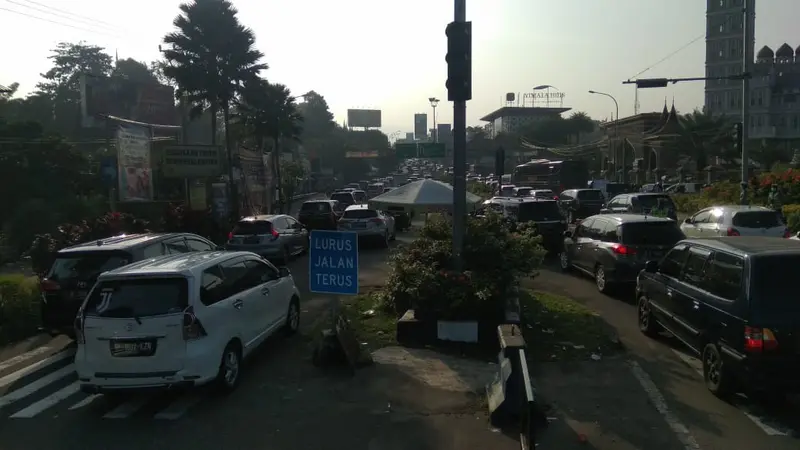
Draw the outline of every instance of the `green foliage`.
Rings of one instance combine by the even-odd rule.
[[[494,194],[491,187],[487,184],[482,182],[474,181],[469,181],[467,184],[467,191],[479,196],[484,199],[491,198]]]
[[[16,341],[36,333],[39,323],[39,307],[40,295],[38,287],[38,279],[34,277],[26,277],[22,275],[0,275],[0,345]]]
[[[458,273],[453,271],[452,250],[452,225],[445,218],[435,217],[431,218],[421,232],[419,239],[400,249],[391,258],[391,271],[380,297],[383,306],[399,315],[412,307],[418,317],[432,317],[444,319],[474,319],[501,320],[507,299],[516,288],[521,277],[533,276],[540,265],[544,254],[540,241],[533,228],[523,225],[512,232],[507,223],[498,215],[490,214],[485,218],[469,218],[463,254],[464,271]]]
[[[281,192],[283,202],[288,204],[289,200],[294,196],[303,179],[306,175],[305,169],[301,163],[297,161],[288,161],[286,162],[282,162],[280,166],[281,173],[280,177],[281,185],[280,193]]]

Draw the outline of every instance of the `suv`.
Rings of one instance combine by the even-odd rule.
[[[54,335],[63,332],[71,335],[75,317],[82,302],[100,274],[127,264],[163,255],[216,250],[217,246],[208,240],[197,235],[185,233],[174,233],[154,234],[143,234],[123,235],[80,244],[62,249],[57,252],[53,263],[40,284],[42,294],[41,311],[42,328]]]
[[[573,268],[593,277],[598,291],[605,293],[611,290],[615,285],[634,282],[648,260],[660,258],[676,243],[685,237],[674,220],[664,218],[626,214],[615,214],[611,215],[595,215],[580,222],[573,233],[568,231],[564,233],[563,248],[559,256],[561,270],[567,271]]]
[[[494,197],[484,202],[484,209],[491,209],[501,214],[510,221],[515,223],[532,222],[536,224],[537,230],[542,237],[542,245],[547,251],[558,252],[562,249],[563,234],[567,228],[567,223],[561,215],[556,201],[552,200],[527,197],[522,198]]]
[[[796,299],[798,283],[796,269],[800,263],[800,243],[794,240],[744,236],[683,240],[671,249],[663,260],[648,262],[637,283],[638,326],[645,335],[654,336],[663,329],[675,336],[701,357],[706,387],[715,395],[722,396],[742,390],[784,396],[788,393],[800,391],[800,306]]]
[[[304,202],[301,207],[298,216],[298,221],[310,230],[318,229],[331,230],[335,230],[337,226],[337,222],[343,212],[343,209],[337,200],[313,200]]]
[[[382,211],[369,208],[368,205],[352,205],[347,208],[344,213],[338,224],[338,231],[356,232],[359,238],[370,238],[378,240],[384,247],[388,247],[390,242],[396,238],[396,233],[395,220],[393,216]]]
[[[605,199],[602,191],[598,189],[571,189],[561,192],[558,196],[559,207],[569,223],[573,223],[577,220],[600,213],[605,201]]]
[[[330,199],[336,201],[344,207],[356,204],[356,198],[353,191],[349,191],[339,190],[331,194]]]
[[[309,234],[306,227],[289,215],[258,215],[241,218],[229,235],[224,249],[234,251],[249,251],[265,257],[278,260],[283,265],[287,265],[291,257],[305,253],[309,246]]]
[[[288,269],[279,269],[251,252],[212,252],[205,254],[187,254],[168,256],[129,265],[101,275],[84,302],[75,321],[77,348],[75,364],[81,389],[89,393],[141,388],[188,387],[214,382],[224,391],[232,391],[240,380],[242,361],[269,336],[282,329],[289,333],[297,331],[299,324],[299,292]]]
[[[613,197],[601,211],[601,213],[630,213],[648,215],[662,215],[673,220],[677,220],[676,206],[668,194],[660,193],[633,193],[631,194],[623,194]]]
[[[729,206],[716,206],[703,209],[685,219],[681,226],[682,231],[689,237],[696,238],[723,236],[763,236],[789,238],[791,234],[789,229],[785,224],[780,214],[774,210],[759,206],[727,205]]]

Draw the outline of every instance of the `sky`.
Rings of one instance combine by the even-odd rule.
[[[607,97],[588,94],[588,90],[602,91],[617,98],[622,118],[634,113],[634,87],[620,83],[649,68],[638,77],[691,77],[704,75],[705,0],[467,0],[467,20],[473,21],[473,97],[467,107],[467,125],[481,125],[480,118],[503,105],[506,92],[527,93],[536,85],[552,85],[565,94],[563,106],[586,112],[595,119],[609,119],[614,113],[614,103]],[[437,109],[437,123],[451,123],[453,105],[446,101],[446,24],[453,20],[453,1],[433,0],[234,0],[241,22],[255,31],[257,44],[270,68],[262,74],[268,81],[283,83],[298,95],[312,89],[325,96],[339,124],[345,121],[347,108],[382,109],[382,130],[388,134],[413,131],[413,113],[431,113],[428,97],[444,99]],[[81,41],[105,47],[110,54],[149,62],[159,58],[158,46],[164,35],[173,29],[172,22],[178,11],[179,0],[0,0],[0,42],[4,42],[0,67],[0,86],[20,82],[22,95],[33,90],[40,77],[50,66],[47,58],[56,43]],[[756,0],[756,52],[763,44],[776,48],[786,41],[795,49],[800,43],[796,22],[800,14],[800,0]],[[666,99],[684,113],[703,105],[703,82],[686,82],[663,89],[639,90],[641,112],[660,111]]]

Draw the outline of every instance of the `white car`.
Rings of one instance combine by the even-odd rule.
[[[396,238],[395,218],[389,214],[383,211],[369,208],[366,204],[348,206],[338,223],[338,231],[356,232],[360,238],[378,240],[384,247],[388,247],[390,242]]]
[[[684,220],[680,227],[682,232],[689,238],[698,238],[724,236],[761,236],[781,238],[790,238],[790,232],[780,215],[773,210],[759,206],[725,205],[705,208]]]
[[[214,382],[224,392],[235,390],[240,380],[242,361],[269,336],[281,330],[291,335],[299,326],[299,292],[288,269],[278,269],[269,262],[250,252],[224,252],[215,251],[173,255],[146,260],[103,273],[85,299],[75,322],[77,348],[75,364],[83,392],[95,393],[140,388],[192,387]]]

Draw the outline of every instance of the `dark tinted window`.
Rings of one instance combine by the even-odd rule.
[[[228,261],[220,264],[224,278],[224,293],[226,297],[233,296],[254,286],[253,282],[248,277],[248,270],[243,261],[234,262]]]
[[[649,210],[653,208],[661,208],[670,210],[674,210],[675,206],[671,198],[667,195],[643,195],[634,197],[636,201],[641,208],[645,210]]]
[[[188,253],[189,249],[186,244],[184,238],[176,239],[167,241],[164,243],[167,254],[173,254]]]
[[[95,287],[88,299],[85,310],[87,315],[101,317],[132,318],[153,316],[180,313],[188,306],[188,281],[184,278],[161,278],[157,279],[139,279],[106,281]]]
[[[245,266],[247,267],[248,271],[249,282],[254,285],[258,285],[272,281],[277,280],[279,277],[277,270],[272,266],[265,262],[253,260],[245,260]]]
[[[524,202],[519,205],[518,210],[517,220],[521,222],[528,221],[556,221],[562,219],[557,203],[554,201],[543,201],[541,202]]]
[[[621,235],[622,243],[629,245],[647,245],[672,246],[686,237],[681,231],[676,223],[671,221],[658,222],[637,222],[623,223],[621,227]]]
[[[49,272],[47,278],[57,281],[63,281],[73,279],[85,280],[94,279],[102,273],[128,264],[133,261],[129,254],[110,252],[88,252],[86,253],[76,253],[62,254],[58,255]]]
[[[233,235],[251,235],[270,234],[272,230],[272,224],[268,221],[239,221],[233,229]]]
[[[209,251],[213,250],[217,247],[207,242],[201,241],[197,239],[186,239],[187,245],[190,251]]]
[[[213,266],[203,272],[201,279],[201,285],[200,294],[201,302],[205,305],[211,305],[225,298],[224,287],[224,278],[221,270],[219,266]]]
[[[331,195],[331,200],[336,200],[342,203],[349,204],[353,204],[354,202],[354,198],[352,193],[335,193]]]
[[[739,296],[742,278],[743,268],[743,260],[738,257],[724,253],[716,252],[709,262],[706,271],[705,286],[708,291],[719,297],[732,301],[736,300]]]
[[[663,274],[671,277],[678,278],[681,272],[688,253],[688,249],[686,245],[682,245],[672,249],[671,251],[666,254],[659,266],[659,271]]]
[[[528,196],[531,194],[532,188],[518,188],[516,191],[516,195],[522,197]]]
[[[683,281],[697,287],[704,287],[703,282],[706,263],[710,255],[709,251],[702,249],[694,248],[690,248],[688,257],[685,264],[681,279]]]
[[[300,211],[302,212],[319,213],[328,213],[331,211],[331,207],[329,203],[325,202],[307,202],[302,204]]]
[[[539,190],[534,192],[534,196],[535,198],[539,198],[552,199],[555,195],[552,191],[544,190]]]
[[[378,216],[376,210],[362,209],[351,209],[344,212],[343,218],[348,219],[362,219],[375,218]]]
[[[733,217],[732,223],[734,227],[751,228],[768,228],[779,227],[783,224],[777,213],[772,211],[748,211],[746,212],[737,212]]]
[[[618,226],[616,223],[604,221],[604,224],[602,230],[600,230],[600,239],[605,242],[615,243],[619,242],[618,231]]]
[[[365,192],[361,191],[357,191],[353,193],[353,194],[357,203],[362,203],[367,201],[367,197]]]
[[[772,256],[761,256],[752,258],[751,283],[751,296],[753,300],[753,307],[757,313],[773,317],[780,315],[800,315],[800,299],[797,294],[800,285],[797,274],[797,269],[800,265],[800,255],[776,255]]]
[[[598,190],[582,190],[577,192],[577,198],[580,200],[596,201],[594,200],[600,201],[604,200],[602,191]]]

